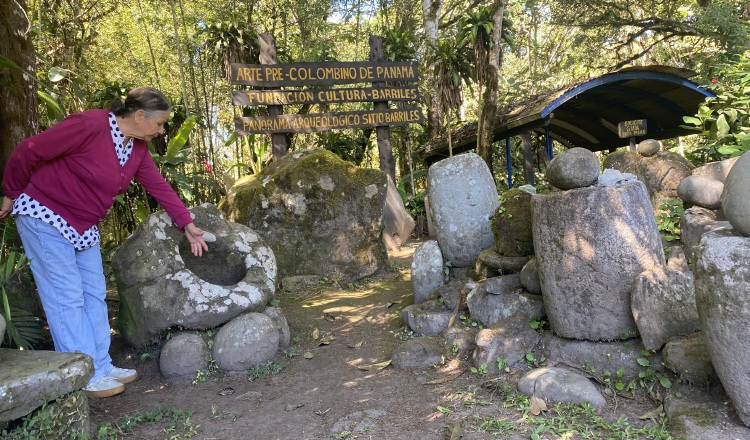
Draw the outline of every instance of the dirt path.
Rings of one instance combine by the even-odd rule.
[[[112,354],[116,363],[139,370],[142,377],[118,397],[90,401],[92,424],[96,426],[117,420],[119,416],[137,411],[150,412],[159,404],[194,413],[189,423],[199,425],[197,439],[326,439],[333,438],[424,439],[441,438],[445,423],[437,409],[444,399],[445,388],[421,383],[449,375],[456,367],[456,362],[439,369],[413,372],[395,370],[391,367],[368,371],[357,368],[389,360],[393,350],[404,340],[400,310],[413,301],[409,273],[410,257],[416,245],[410,245],[391,257],[394,269],[372,280],[339,289],[325,284],[320,291],[296,294],[280,293],[280,306],[289,323],[293,340],[291,349],[276,358],[284,370],[270,378],[249,381],[246,374],[216,374],[197,384],[169,382],[160,376],[156,355],[142,362],[142,354],[127,346],[118,336],[114,336]],[[137,438],[166,438],[184,431],[162,432],[163,423],[150,428],[139,422],[131,436]],[[331,336],[337,338],[322,346],[311,336],[316,328],[321,338]],[[233,394],[221,395],[221,390],[232,388]]]
[[[417,371],[396,370],[392,367],[367,371],[357,368],[389,360],[394,350],[406,337],[399,312],[413,301],[409,269],[414,243],[392,256],[393,269],[371,280],[339,289],[325,284],[320,291],[296,294],[280,293],[280,306],[289,323],[293,340],[291,349],[277,356],[276,361],[283,366],[282,372],[270,377],[250,381],[247,374],[215,374],[198,383],[171,383],[160,376],[156,353],[149,359],[127,346],[117,335],[112,342],[115,364],[138,369],[142,377],[118,397],[90,401],[92,426],[111,424],[126,414],[133,414],[132,432],[122,437],[144,439],[186,438],[215,439],[363,439],[406,440],[451,438],[461,424],[462,439],[528,438],[528,434],[496,435],[476,429],[483,417],[491,415],[513,421],[521,416],[517,410],[503,405],[512,392],[498,392],[498,388],[512,387],[513,375],[493,389],[480,387],[488,379],[469,372],[440,384],[424,383],[450,377],[469,363],[448,358],[443,366]],[[159,414],[157,405],[192,412],[188,427],[171,425],[163,419],[150,426],[144,419]],[[320,337],[335,337],[327,346],[311,337],[316,328]],[[647,404],[634,407],[633,412],[650,410]],[[177,416],[184,425],[186,416]]]

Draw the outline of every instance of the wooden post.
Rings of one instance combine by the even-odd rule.
[[[390,126],[376,126],[376,135],[378,147],[380,170],[390,175],[392,180],[396,185],[395,169],[395,165],[390,138]],[[370,52],[369,57],[370,62],[380,62],[384,61],[383,46],[383,40],[381,36],[371,36],[369,39]],[[388,110],[388,101],[374,102],[374,110],[379,111]],[[373,88],[381,88],[386,87],[386,83],[382,82],[373,82]]]
[[[530,185],[534,185],[534,168],[531,137],[531,132],[525,132],[522,136],[522,151],[524,166],[525,183]]]
[[[275,38],[272,34],[265,33],[258,36],[260,51],[259,59],[261,64],[278,64],[276,53]],[[288,148],[286,135],[282,133],[275,133],[271,135],[272,145],[272,161],[277,161],[287,153]],[[277,116],[283,114],[283,105],[268,105],[267,109],[269,116]]]

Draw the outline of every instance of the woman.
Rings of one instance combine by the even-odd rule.
[[[90,110],[72,115],[45,131],[20,142],[8,160],[3,179],[5,195],[0,210],[0,219],[13,214],[36,283],[56,350],[62,352],[84,352],[93,358],[95,372],[85,389],[91,397],[107,397],[124,392],[124,385],[137,379],[137,371],[113,366],[109,353],[110,333],[105,295],[106,288],[99,245],[98,223],[105,217],[117,195],[125,192],[134,176],[161,205],[187,237],[194,255],[199,256],[209,249],[202,237],[203,232],[193,224],[191,215],[174,191],[160,174],[149,153],[147,142],[162,134],[171,111],[171,104],[160,91],[150,87],[140,87],[131,91],[124,102],[118,99],[112,102],[109,110]]]

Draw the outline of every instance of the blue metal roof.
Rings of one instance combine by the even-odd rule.
[[[683,117],[696,115],[699,106],[708,97],[714,97],[713,93],[688,80],[695,73],[689,70],[665,66],[648,66],[627,68],[569,86],[548,94],[533,98],[508,110],[499,112],[499,119],[495,129],[495,140],[498,141],[530,131],[543,133],[567,147],[582,147],[594,151],[613,149],[629,145],[629,139],[619,138],[618,123],[642,118],[647,121],[647,135],[637,138],[637,142],[645,138],[666,139],[696,133],[683,127]],[[476,123],[470,123],[456,130],[453,135],[453,154],[476,148]],[[447,146],[442,140],[431,144],[422,156],[429,164],[447,156]]]

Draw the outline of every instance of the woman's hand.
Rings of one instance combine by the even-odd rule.
[[[202,256],[203,251],[208,251],[208,247],[206,243],[202,237],[204,232],[194,225],[194,223],[190,223],[184,227],[184,231],[190,244],[191,251],[194,255],[198,257]]]
[[[8,216],[11,212],[13,208],[13,204],[14,204],[13,200],[7,197],[4,197],[2,202],[2,206],[0,208],[0,219],[3,219]]]

